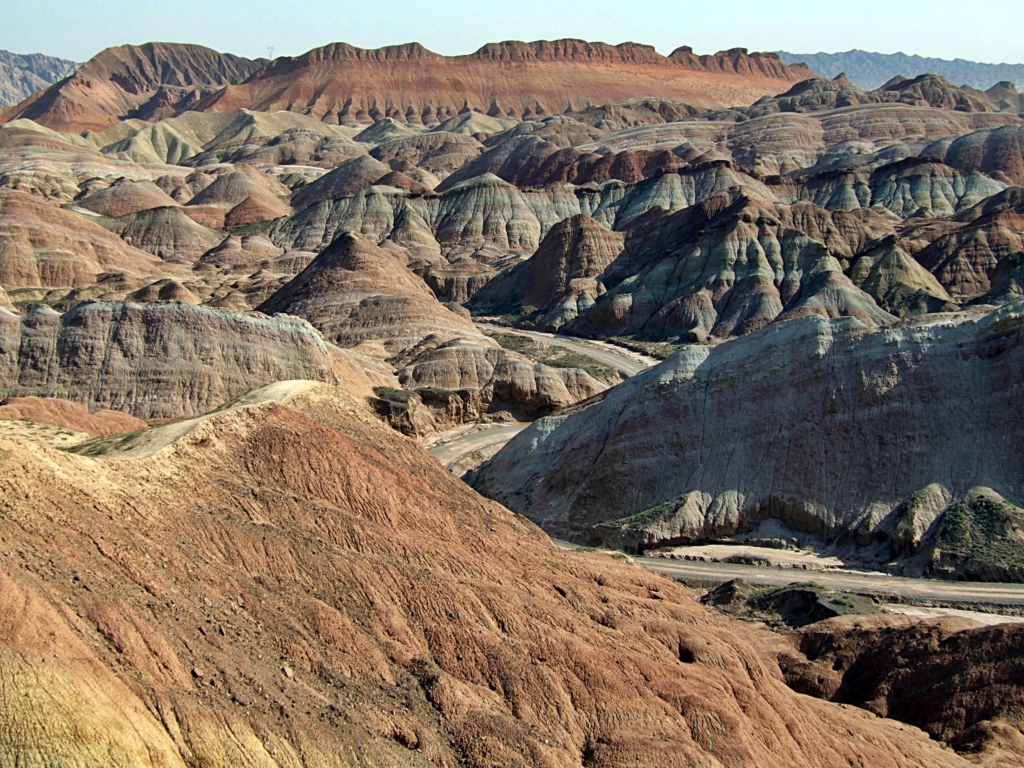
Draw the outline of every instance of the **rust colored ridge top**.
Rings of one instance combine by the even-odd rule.
[[[486,45],[470,55],[446,57],[415,44],[368,50],[342,43],[331,44],[294,58],[280,58],[262,68],[243,84],[230,86],[204,99],[193,109],[221,111],[243,107],[260,111],[293,110],[320,117],[335,112],[342,121],[368,122],[386,116],[426,125],[467,110],[520,118],[644,98],[676,100],[708,108],[743,105],[788,90],[793,83],[814,76],[805,65],[786,66],[773,54],[751,54],[742,48],[700,57],[684,46],[665,57],[649,46],[632,43],[613,45],[575,40],[530,42],[508,41]]]
[[[11,397],[0,402],[0,420],[22,420],[89,433],[98,436],[107,436],[136,431],[147,427],[146,422],[122,412],[105,409],[90,411],[81,404],[60,398],[22,397]]]
[[[296,57],[281,57],[271,62],[253,61],[199,46],[164,43],[116,47],[101,52],[72,76],[0,114],[0,122],[27,117],[58,131],[99,131],[126,118],[159,119],[189,111],[229,111],[240,107],[261,111],[291,111],[322,118],[329,113],[343,122],[369,122],[385,116],[428,126],[467,109],[520,118],[644,98],[670,99],[710,108],[744,105],[787,90],[792,83],[814,76],[805,65],[786,66],[774,53],[750,53],[740,48],[700,57],[684,46],[665,57],[651,47],[630,42],[618,45],[567,39],[531,42],[509,41],[487,44],[472,54],[448,57],[432,52],[417,42],[368,50],[345,43],[332,43]]]

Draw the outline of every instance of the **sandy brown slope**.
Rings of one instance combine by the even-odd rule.
[[[0,754],[55,764],[253,766],[318,765],[645,766],[955,766],[967,763],[911,728],[795,694],[785,686],[772,659],[749,644],[731,623],[704,612],[677,585],[633,566],[557,551],[536,528],[462,486],[415,444],[387,430],[336,389],[300,382],[250,396],[245,404],[175,429],[174,443],[148,433],[149,451],[129,441],[94,459],[0,437],[0,678]]]

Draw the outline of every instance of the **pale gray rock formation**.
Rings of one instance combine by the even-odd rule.
[[[607,386],[580,369],[552,367],[535,363],[516,353],[503,349],[487,339],[472,339],[458,338],[429,348],[434,340],[427,340],[412,362],[398,371],[399,382],[407,389],[431,388],[450,391],[469,390],[476,394],[481,413],[506,411],[521,419],[534,419],[591,397],[605,390]]]
[[[41,307],[20,318],[0,309],[0,398],[29,396],[65,398],[89,407],[121,410],[143,419],[163,419],[199,415],[246,392],[269,383],[296,377],[333,382],[331,356],[321,336],[306,322],[297,318],[272,318],[176,304],[157,304],[144,307],[128,303],[109,304],[86,303],[63,315]]]
[[[883,325],[895,319],[846,276],[843,267],[868,240],[891,233],[891,227],[882,217],[829,212],[806,204],[785,206],[734,191],[705,199],[673,214],[654,213],[629,231],[623,252],[597,277],[605,289],[585,312],[567,325],[571,331],[582,335],[606,337],[629,336],[655,341],[697,342],[750,333],[776,320],[813,313],[828,317],[853,316],[870,326]]]
[[[356,231],[379,242],[389,238],[404,246],[407,240],[440,253],[488,248],[507,254],[532,254],[552,226],[576,214],[587,214],[610,228],[622,229],[657,206],[673,212],[735,187],[742,187],[771,200],[776,198],[766,184],[725,163],[711,163],[697,167],[685,168],[631,185],[613,180],[599,185],[558,184],[535,190],[521,190],[489,173],[452,186],[442,195],[419,196],[391,187],[369,187],[351,197],[318,202],[273,226],[271,238],[285,249],[321,250],[342,230]]]
[[[370,155],[379,161],[387,164],[394,170],[405,171],[412,167],[416,167],[443,178],[461,168],[481,154],[484,150],[484,146],[471,136],[443,131],[432,131],[430,133],[389,141],[370,150]]]
[[[964,516],[963,503],[980,515],[975,488],[1002,498],[990,509],[1006,515],[1005,543],[1014,536],[1012,505],[1024,501],[1024,394],[1019,375],[1024,358],[1024,303],[1017,302],[995,311],[932,316],[882,329],[869,329],[856,320],[813,317],[774,324],[757,333],[715,347],[687,346],[662,364],[617,386],[591,407],[538,420],[468,479],[477,490],[534,520],[556,535],[632,548],[751,535],[766,521],[780,521],[804,540],[850,547],[882,559],[915,554],[917,569],[951,572],[964,563],[950,554],[951,527]]]

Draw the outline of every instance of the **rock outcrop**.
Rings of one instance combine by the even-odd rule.
[[[191,265],[203,255],[222,241],[224,236],[210,227],[197,223],[180,205],[147,210],[114,219],[101,220],[102,225],[121,237],[124,242],[153,255],[168,263]]]
[[[477,292],[469,304],[471,310],[480,314],[512,315],[517,319],[548,330],[556,330],[590,309],[606,289],[599,279],[602,274],[622,252],[625,235],[610,230],[590,217],[582,214],[561,221],[550,230],[532,257],[502,273]]]
[[[605,390],[606,386],[580,369],[553,367],[534,363],[521,355],[501,348],[489,340],[470,340],[459,338],[418,352],[413,360],[396,373],[403,387],[413,390],[427,388],[452,392],[469,390],[475,394],[477,401],[475,405],[480,414],[505,411],[520,420],[534,419],[591,397]]]
[[[559,551],[531,524],[472,493],[419,447],[375,421],[336,388],[291,381],[260,390],[217,414],[87,448],[90,458],[0,436],[0,493],[6,506],[0,524],[0,661],[9,684],[0,689],[4,716],[0,750],[12,759],[163,767],[316,762],[321,766],[532,765],[609,767],[626,764],[663,768],[712,761],[730,765],[956,767],[970,764],[908,726],[791,692],[773,658],[749,640],[747,629],[702,610],[679,585],[622,562]]]
[[[1024,337],[1024,305],[1018,302],[993,312],[930,317],[875,331],[856,321],[811,317],[784,322],[714,348],[690,345],[657,367],[624,382],[588,409],[536,421],[468,479],[474,487],[562,536],[640,549],[670,542],[692,542],[743,535],[769,520],[781,521],[805,540],[906,569],[938,575],[1019,580],[1021,572],[1013,543],[1024,525],[1024,514],[1017,506],[1024,497],[1024,466],[1015,447],[1024,429],[1017,376]]]
[[[318,48],[301,56],[277,58],[244,84],[230,86],[196,105],[199,110],[245,108],[262,111],[289,109],[332,118],[343,124],[369,124],[384,117],[414,126],[433,126],[462,112],[474,111],[496,117],[529,118],[646,97],[674,100],[706,107],[748,104],[766,93],[778,93],[812,74],[806,67],[783,65],[776,55],[736,49],[701,57],[682,47],[666,58],[649,46],[627,43],[617,46],[573,40],[527,42],[509,41],[487,45],[471,55],[448,57],[438,55],[415,43],[367,51],[341,42]]]
[[[944,619],[909,623],[904,617],[844,617],[814,624],[792,634],[794,650],[780,652],[779,661],[789,685],[803,693],[865,708],[882,717],[891,717],[924,729],[929,735],[973,756],[980,764],[1011,765],[1019,761],[1024,742],[1020,730],[1024,701],[1017,681],[1024,651],[1024,626],[1012,623],[980,628],[967,619]]]
[[[166,419],[201,414],[254,388],[300,373],[311,380],[333,381],[329,351],[317,331],[298,318],[269,318],[177,304],[107,304],[86,303],[62,315],[47,308],[37,308],[20,319],[0,309],[0,397],[34,397],[65,398],[89,407],[122,411],[144,419]]]

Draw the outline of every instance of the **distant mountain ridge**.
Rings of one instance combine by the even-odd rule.
[[[965,84],[984,90],[999,82],[1009,81],[1020,87],[1024,87],[1024,64],[992,64],[968,61],[963,59],[947,60],[900,53],[884,54],[856,49],[838,53],[799,53],[777,52],[785,64],[805,63],[814,71],[826,78],[833,78],[844,72],[853,84],[865,89],[876,89],[895,76],[900,75],[911,78],[924,73],[932,73],[940,75],[959,85]]]
[[[38,53],[22,55],[0,50],[0,107],[11,106],[20,102],[29,96],[68,76],[78,68],[78,63]]]
[[[446,57],[413,43],[370,50],[336,42],[299,56],[253,61],[195,45],[156,43],[107,49],[83,64],[74,76],[0,112],[0,123],[26,117],[52,129],[71,132],[100,131],[128,117],[151,121],[188,111],[288,111],[315,117],[331,124],[351,122],[368,125],[384,117],[424,127],[469,111],[516,120],[643,99],[671,102],[668,109],[679,111],[678,105],[703,109],[747,105],[766,95],[774,97],[815,74],[805,67],[787,67],[775,53],[751,53],[741,47],[701,56],[685,45],[664,57],[651,46],[629,43],[615,45],[568,39],[532,42],[510,41],[489,44],[470,55]]]

